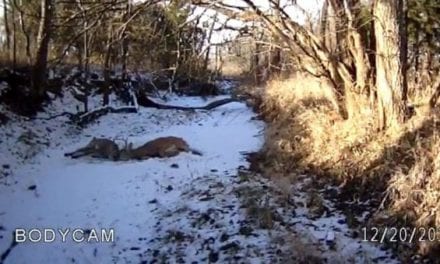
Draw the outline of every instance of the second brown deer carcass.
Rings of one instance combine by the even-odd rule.
[[[165,157],[172,157],[177,155],[181,152],[188,152],[192,153],[196,155],[201,155],[203,154],[199,151],[189,147],[188,143],[182,138],[171,136],[166,137],[162,137],[152,140],[137,148],[132,149],[132,143],[128,144],[125,148],[121,150],[120,155],[120,160],[138,159],[139,160],[151,158],[156,157],[164,158]]]
[[[90,155],[95,158],[101,158],[110,159],[114,161],[118,160],[120,152],[118,146],[114,141],[104,138],[98,138],[94,137],[85,147],[81,148],[69,153],[65,153],[64,156],[73,158],[75,159],[84,156]]]

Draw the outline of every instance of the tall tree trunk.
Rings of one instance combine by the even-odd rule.
[[[13,43],[12,52],[13,56],[12,62],[13,60],[13,66],[14,70],[16,68],[17,60],[17,42],[16,25],[15,12],[15,8],[13,7],[11,7],[12,21],[12,27]]]
[[[208,69],[209,61],[209,57],[211,49],[211,40],[215,24],[216,23],[212,23],[211,28],[209,30],[208,36],[207,40],[208,44],[205,56],[204,63],[204,69],[206,70]],[[214,17],[214,21],[218,20],[217,19],[217,12]]]
[[[326,38],[326,42],[324,46],[333,54],[337,54],[338,48],[338,35],[334,32],[337,32],[336,12],[331,4],[328,3],[329,0],[325,0],[326,3],[327,1],[327,12],[326,25],[327,29],[326,32],[330,32],[324,37]]]
[[[424,55],[422,56],[423,62],[422,60],[421,70],[419,71],[421,76],[421,79],[420,79],[422,87],[424,87],[432,84],[431,71],[434,57],[433,50],[430,46],[431,43],[433,43],[434,38],[432,34],[426,34],[425,40],[424,42],[422,51]]]
[[[346,15],[343,1],[339,0],[329,0],[334,13],[333,16],[334,16],[333,20],[335,24],[335,32],[336,50],[339,60],[346,63],[348,66],[347,59],[348,57],[345,52],[347,45],[346,39],[347,31],[347,25],[348,21]]]
[[[10,41],[11,35],[9,25],[8,13],[7,2],[8,1],[4,0],[3,1],[4,25],[6,37],[6,50],[8,55],[8,59],[10,59],[11,45],[11,39]]]
[[[20,0],[20,4],[18,5],[16,1],[17,0],[13,0],[14,6],[14,8],[18,10],[21,30],[25,38],[25,42],[26,56],[28,65],[32,65],[31,43],[30,33],[29,32],[26,28],[24,14],[24,12],[22,8],[23,4],[23,0]]]
[[[103,104],[104,106],[109,104],[109,98],[111,85],[110,80],[111,60],[112,49],[113,35],[113,28],[111,22],[109,20],[108,33],[104,63],[104,77],[103,98]]]
[[[376,82],[378,101],[378,109],[379,119],[378,128],[382,130],[393,125],[404,121],[405,104],[406,95],[404,95],[405,91],[405,63],[407,62],[402,60],[402,40],[401,31],[399,27],[399,23],[403,12],[402,0],[376,0],[374,4],[374,16],[376,19],[374,24],[376,39]]]
[[[376,53],[375,55],[376,47],[376,40],[375,25],[374,20],[369,23],[369,32],[367,50],[367,54],[369,63],[371,68],[369,84],[370,89],[369,91],[370,105],[373,109],[376,103],[377,94],[376,79],[376,71],[375,73],[376,65]],[[369,9],[371,16],[374,12],[374,5],[375,4],[371,5],[370,10]]]
[[[278,47],[274,47],[272,46],[270,50],[270,71],[271,75],[274,74],[275,76],[279,76],[281,74],[282,68],[282,64],[281,49]]]
[[[261,70],[260,59],[260,55],[261,51],[260,50],[261,44],[258,42],[256,42],[255,48],[255,52],[253,56],[254,69],[254,77],[256,85],[261,83]]]
[[[361,23],[358,22],[360,10],[360,3],[357,1],[351,1],[347,6],[346,10],[348,35],[347,39],[348,49],[352,55],[356,73],[355,75],[356,81],[356,85],[358,93],[366,94],[369,83],[370,73],[371,68],[369,63],[368,56],[366,52],[366,45],[365,40],[362,36],[362,28],[355,26]]]
[[[326,0],[324,0],[323,5],[320,16],[320,34],[322,41],[323,44],[328,47],[326,44],[327,36],[326,38],[328,23],[328,16],[329,10],[328,1]]]
[[[128,57],[129,41],[127,36],[125,36],[122,42],[122,79],[125,80],[127,79],[128,74],[127,69]]]
[[[78,61],[79,67],[83,69],[84,74],[83,75],[86,80],[88,76],[89,54],[88,46],[89,40],[89,34],[87,28],[89,27],[87,17],[87,13],[85,8],[84,8],[82,0],[76,0],[77,5],[80,10],[81,10],[82,14],[83,34],[83,38],[82,47],[79,48]]]
[[[83,58],[84,72],[85,78],[88,78],[89,72],[89,56],[90,58],[89,47],[90,39],[88,31],[87,30],[84,34],[83,39]],[[84,21],[84,27],[87,28],[88,26],[87,20],[85,23]]]
[[[47,62],[48,56],[49,47],[49,43],[51,35],[51,28],[52,16],[54,7],[53,4],[53,0],[41,0],[41,16],[37,40],[37,52],[35,58],[35,62],[33,66],[32,77],[32,85],[34,94],[37,98],[41,98],[45,91],[44,85],[46,81]]]
[[[419,71],[420,67],[420,32],[419,34],[420,28],[420,24],[418,23],[416,23],[415,28],[415,41],[413,49],[414,63],[414,80],[415,84],[419,89],[420,87],[419,85],[420,75]]]
[[[83,47],[78,47],[78,49],[76,53],[77,61],[78,70],[81,72],[85,71],[84,70],[83,63]]]
[[[181,46],[181,42],[182,34],[181,29],[179,29],[174,33],[176,36],[176,53],[175,62],[169,82],[169,93],[173,93],[173,86],[177,84],[178,87],[178,81],[176,84],[176,80],[181,74],[181,66],[184,58],[183,56],[185,51],[183,50]]]
[[[398,3],[398,12],[399,33],[401,37],[400,48],[401,53],[400,54],[401,58],[400,59],[402,63],[403,92],[402,96],[405,103],[407,101],[408,87],[407,75],[408,65],[408,30],[407,26],[408,26],[407,22],[408,18],[408,5],[407,0],[399,0]]]
[[[124,28],[122,35],[122,80],[126,79],[128,74],[127,71],[128,49],[129,51],[129,40],[128,36],[126,32],[128,28]],[[128,19],[131,15],[131,5],[132,5],[130,0],[126,0],[125,20],[126,19]]]

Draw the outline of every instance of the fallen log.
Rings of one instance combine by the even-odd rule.
[[[93,121],[106,114],[111,113],[137,113],[138,111],[137,107],[132,106],[128,106],[124,107],[114,108],[110,106],[105,106],[83,114],[77,117],[72,118],[75,122],[77,124],[81,126],[82,126]]]
[[[138,110],[138,105],[146,107],[151,107],[159,109],[176,110],[211,110],[222,105],[233,102],[238,102],[238,99],[230,98],[223,99],[212,102],[204,106],[200,106],[192,107],[181,106],[165,105],[157,103],[153,101],[147,97],[146,97],[141,100],[138,99],[135,106],[129,106],[125,107],[115,108],[108,106],[104,107],[88,112],[76,117],[71,117],[78,125],[82,126],[97,119],[98,118],[108,113],[136,113]]]
[[[50,120],[59,117],[63,116],[67,116],[71,121],[81,126],[82,126],[108,113],[137,113],[139,108],[136,97],[133,92],[129,92],[132,98],[132,102],[133,106],[126,106],[115,108],[111,106],[106,106],[95,109],[91,111],[85,112],[81,112],[75,113],[65,112],[52,116],[45,118],[43,117],[34,119]]]
[[[79,115],[77,114],[76,114],[68,112],[62,112],[62,113],[55,115],[47,117],[36,117],[32,119],[49,120],[51,120],[62,116],[66,116],[70,119],[75,119],[75,116]],[[85,112],[80,112],[80,114],[82,114]]]
[[[81,125],[85,123],[90,122],[108,113],[135,113],[139,110],[134,106],[128,106],[116,108],[109,106],[104,106],[106,107],[101,107],[88,112],[82,112],[76,113],[64,112],[53,116],[47,117],[37,117],[32,119],[51,120],[62,116],[66,116],[73,122]]]
[[[146,96],[141,96],[140,98],[138,94],[138,103],[140,106],[147,107],[151,107],[159,109],[186,110],[211,110],[222,105],[227,104],[233,102],[239,102],[239,100],[234,98],[228,98],[215,101],[208,104],[204,106],[198,106],[194,107],[186,106],[182,106],[166,105],[157,103],[152,100]]]
[[[155,102],[146,96],[133,96],[134,106],[127,106],[115,108],[110,106],[106,106],[95,109],[88,112],[72,113],[66,112],[45,118],[34,118],[39,119],[50,120],[59,117],[64,116],[68,116],[71,121],[79,126],[83,126],[99,118],[100,117],[109,113],[137,113],[139,106],[157,108],[157,109],[176,110],[190,111],[191,110],[211,110],[217,107],[233,102],[239,102],[239,100],[234,98],[227,98],[215,101],[208,104],[204,106],[197,106],[193,107],[187,106],[177,106],[160,104]]]

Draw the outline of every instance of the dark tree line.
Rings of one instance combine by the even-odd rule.
[[[186,78],[207,78],[207,66],[208,52],[204,48],[210,29],[200,26],[200,16],[194,15],[195,6],[190,5],[190,1],[164,1],[156,0],[135,2],[131,0],[43,0],[39,1],[25,0],[3,0],[3,26],[5,38],[2,44],[3,64],[15,69],[24,67],[30,69],[31,89],[30,97],[35,101],[43,101],[46,93],[48,69],[61,65],[76,65],[84,74],[86,79],[93,64],[102,67],[105,81],[103,85],[104,103],[108,103],[108,95],[111,84],[110,73],[116,69],[122,70],[122,78],[126,78],[129,70],[137,71],[142,70],[153,72],[161,72],[171,79]]]

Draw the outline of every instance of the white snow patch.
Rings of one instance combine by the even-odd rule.
[[[82,131],[68,133],[68,126],[57,120],[44,121],[38,120],[17,122],[9,125],[2,132],[1,138],[8,144],[2,144],[2,153],[8,153],[0,158],[0,164],[12,165],[14,173],[7,177],[18,183],[0,187],[0,221],[6,231],[0,243],[0,251],[5,250],[11,240],[10,232],[16,228],[114,228],[117,241],[111,243],[77,244],[71,241],[67,243],[34,244],[26,243],[18,245],[8,258],[8,263],[32,262],[37,263],[65,262],[75,258],[77,262],[109,263],[125,249],[132,247],[139,237],[153,238],[156,234],[154,226],[158,220],[164,218],[159,209],[189,203],[181,198],[182,192],[196,187],[194,181],[208,176],[226,184],[231,180],[226,174],[234,174],[237,167],[246,164],[239,151],[256,151],[261,145],[262,139],[254,136],[262,127],[262,122],[251,120],[252,112],[243,105],[235,103],[220,107],[208,113],[142,109],[138,114],[109,114],[99,119],[99,123],[90,126]],[[166,159],[151,159],[143,161],[116,162],[87,159],[72,160],[64,157],[63,153],[85,145],[89,141],[91,136],[102,136],[110,138],[126,137],[136,145],[142,144],[153,138],[168,135],[182,137],[193,147],[200,150],[205,154],[201,157],[182,152],[178,157]],[[26,126],[37,134],[33,136],[47,138],[50,146],[21,164],[16,161],[21,152],[15,149],[18,144],[15,137],[26,131]],[[138,259],[137,251],[124,257],[134,261]],[[187,255],[188,259],[197,259],[196,255]],[[32,191],[27,188],[36,184],[36,190]],[[46,133],[45,127],[52,127],[52,131]],[[178,168],[171,168],[171,164],[178,164]],[[148,203],[156,198],[157,203]]]
[[[274,236],[284,235],[290,231],[278,225],[272,230],[256,229],[246,236],[240,230],[248,221],[240,200],[233,190],[242,185],[237,180],[237,168],[248,165],[241,153],[256,151],[261,147],[263,139],[260,131],[265,128],[262,122],[253,119],[254,114],[243,104],[234,102],[209,111],[191,111],[163,110],[140,108],[138,113],[105,115],[81,131],[65,123],[66,117],[50,120],[28,120],[17,117],[0,129],[0,168],[4,168],[5,176],[0,175],[0,253],[5,252],[11,241],[12,231],[16,228],[80,228],[87,229],[114,228],[116,241],[109,243],[76,243],[69,239],[65,244],[59,240],[46,244],[22,243],[12,250],[5,263],[134,263],[156,260],[169,263],[198,261],[204,263],[218,259],[218,263],[279,263],[278,250],[285,250],[289,245],[282,246],[273,243]],[[201,151],[204,156],[198,156],[186,153],[167,159],[152,159],[141,161],[116,162],[85,158],[74,160],[64,157],[63,153],[74,150],[87,144],[93,136],[116,139],[125,138],[136,146],[160,136],[178,136],[186,140],[190,146]],[[367,258],[385,257],[388,253],[371,244],[345,236],[348,226],[339,223],[340,215],[314,221],[307,218],[307,209],[297,208],[295,218],[286,213],[283,218],[300,223],[293,227],[301,234],[310,236],[318,241],[334,243],[343,256],[356,256],[356,260],[362,260],[358,253],[360,248]],[[171,97],[167,104],[186,106],[202,106],[226,96],[204,99],[193,97]],[[71,110],[75,105],[72,97],[67,92],[64,98],[48,107],[48,115]],[[266,179],[255,186],[272,185]]]

